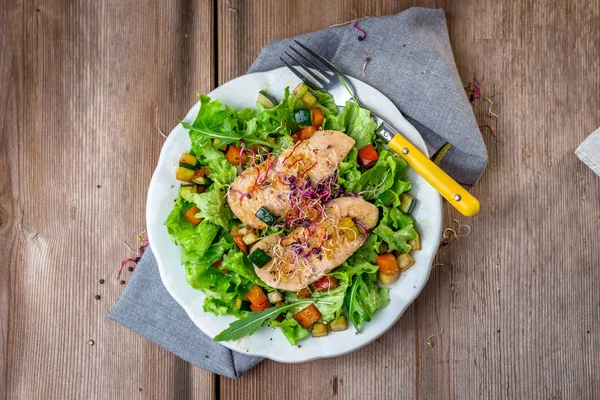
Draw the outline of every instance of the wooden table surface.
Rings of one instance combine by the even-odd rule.
[[[230,0],[232,11],[225,0],[143,0],[59,1],[5,0],[0,3],[0,339],[0,399],[289,399],[293,398],[386,399],[600,399],[600,179],[574,156],[575,147],[600,124],[600,0],[556,1],[414,1]],[[492,97],[497,120],[488,114],[488,104],[480,101],[474,105],[478,123],[494,125],[498,140],[485,133],[490,165],[473,192],[482,202],[482,213],[468,221],[446,206],[445,226],[455,218],[472,226],[473,234],[444,249],[424,291],[392,330],[366,348],[345,356],[292,366],[265,361],[238,380],[222,378],[196,368],[105,317],[124,288],[115,277],[119,261],[128,254],[122,240],[132,243],[144,228],[146,190],[163,141],[157,129],[169,131],[196,100],[195,96],[244,73],[267,41],[323,28],[358,17],[386,15],[414,6],[444,7],[459,72],[465,84],[475,76],[483,81],[484,95]],[[431,339],[435,347],[426,344],[429,336],[443,329],[443,334]]]

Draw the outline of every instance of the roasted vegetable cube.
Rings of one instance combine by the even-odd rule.
[[[396,259],[398,266],[401,271],[403,271],[407,269],[412,266],[415,262],[413,258],[410,254],[406,253],[408,254],[399,254]]]
[[[378,275],[380,281],[382,285],[389,285],[395,282],[399,279],[401,273],[400,269],[394,273],[390,274],[385,274],[381,272],[380,271]]]
[[[294,314],[294,318],[303,328],[307,328],[318,320],[322,315],[321,313],[313,303],[305,308]]]
[[[196,226],[204,219],[202,218],[196,218],[196,214],[197,214],[201,211],[196,206],[192,206],[191,208],[187,210],[184,214],[184,216],[192,225]]]
[[[258,306],[262,305],[263,303],[268,302],[268,299],[261,287],[257,286],[259,285],[255,285],[250,288],[250,289],[247,294],[248,299],[253,305]]]
[[[188,164],[194,167],[197,165],[197,157],[191,154],[186,154],[183,154],[180,160],[180,162]]]
[[[269,292],[267,296],[270,303],[275,304],[279,303],[283,301],[283,297],[282,293],[276,290],[275,291]]]
[[[186,163],[179,163],[179,166],[176,173],[176,179],[182,181],[186,182],[190,182],[192,179],[194,175],[195,171],[195,167]]]
[[[390,275],[396,273],[399,269],[396,259],[392,253],[386,253],[379,255],[376,259],[376,263],[379,267],[379,270],[381,273]]]
[[[323,323],[315,323],[312,328],[311,332],[313,337],[320,337],[327,336],[329,332],[327,324]]]
[[[331,331],[343,331],[347,329],[348,327],[347,321],[345,317],[343,315],[338,318],[334,320],[330,323],[330,327]]]
[[[409,240],[408,243],[411,247],[413,251],[420,250],[421,250],[421,240],[420,235],[417,235],[417,238],[412,240]]]

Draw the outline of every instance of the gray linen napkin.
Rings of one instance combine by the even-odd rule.
[[[357,41],[357,33],[350,25],[323,30],[298,37],[303,42],[334,62],[343,72],[361,79],[377,88],[390,98],[424,137],[431,153],[435,153],[447,143],[453,145],[439,165],[462,183],[473,184],[480,178],[487,161],[487,153],[456,69],[450,44],[443,10],[412,8],[394,16],[361,20],[358,25],[368,34],[364,41]],[[148,247],[123,294],[109,315],[111,319],[127,327],[199,367],[228,377],[237,377],[258,363],[261,359],[233,352],[214,342],[198,329],[162,285],[155,258]],[[281,66],[280,58],[290,39],[269,43],[262,51],[249,72],[269,70]],[[363,77],[361,70],[366,57],[372,58]]]

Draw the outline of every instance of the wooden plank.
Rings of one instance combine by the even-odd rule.
[[[490,158],[488,170],[473,192],[484,204],[480,216],[467,220],[446,206],[445,224],[450,227],[453,217],[472,226],[473,234],[456,242],[437,257],[443,265],[434,269],[425,290],[392,330],[370,346],[346,356],[299,365],[286,365],[266,361],[238,380],[221,379],[221,398],[270,399],[303,397],[318,398],[599,398],[599,321],[600,293],[594,288],[600,277],[600,257],[596,233],[600,225],[600,179],[575,158],[573,151],[586,135],[600,125],[599,31],[596,26],[600,11],[600,1],[568,2],[551,8],[541,2],[447,1],[382,1],[360,2],[280,1],[243,2],[230,0],[236,11],[228,11],[225,0],[218,3],[218,83],[224,82],[244,73],[262,48],[268,41],[323,28],[358,16],[376,16],[400,11],[412,5],[445,7],[456,61],[464,83],[476,76],[483,80],[484,95],[492,96],[498,121],[488,114],[489,103],[480,101],[474,105],[479,122],[496,127],[497,141],[486,135]],[[434,347],[427,345],[428,337],[444,328],[444,334],[430,338]]]
[[[0,398],[54,399],[107,398],[208,399],[214,396],[214,376],[189,365],[141,337],[108,320],[106,315],[124,288],[115,277],[119,261],[128,254],[122,240],[135,244],[137,234],[144,229],[144,207],[148,183],[163,141],[156,127],[168,132],[196,100],[195,93],[209,91],[214,82],[212,17],[214,8],[210,0],[143,2],[27,1],[2,3],[0,70],[0,234],[0,342]]]

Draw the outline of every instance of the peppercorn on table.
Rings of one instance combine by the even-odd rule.
[[[194,0],[73,2],[24,0],[0,5],[0,240],[0,399],[248,399],[329,398],[352,399],[426,398],[600,398],[600,339],[599,305],[600,257],[597,235],[600,224],[600,179],[572,154],[580,142],[600,125],[600,55],[598,23],[600,0],[581,0],[548,5],[541,1],[391,1]],[[471,227],[471,234],[457,239],[448,230],[427,287],[391,331],[368,346],[345,356],[302,364],[280,364],[266,360],[236,381],[200,370],[105,317],[132,275],[126,267],[117,279],[119,261],[132,255],[123,242],[137,248],[137,235],[144,230],[146,190],[167,130],[196,102],[196,96],[244,73],[266,42],[361,18],[397,13],[413,5],[445,8],[458,70],[465,85],[478,79],[482,95],[472,103],[490,154],[487,171],[472,191],[483,207],[477,217],[468,220],[446,203],[445,226],[457,228],[454,219]]]

